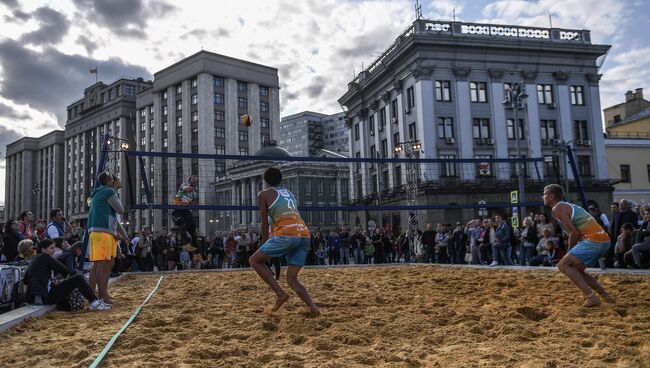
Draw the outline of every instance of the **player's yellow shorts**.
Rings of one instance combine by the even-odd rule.
[[[109,260],[116,257],[117,251],[117,242],[116,237],[111,234],[107,233],[99,232],[92,232],[89,234],[90,262],[98,261]]]

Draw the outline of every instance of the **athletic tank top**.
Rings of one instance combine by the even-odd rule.
[[[591,215],[583,208],[574,204],[562,201],[558,203],[569,205],[572,209],[571,222],[578,231],[580,235],[578,240],[587,240],[598,243],[603,242],[609,242],[610,240],[609,236]],[[558,221],[563,231],[568,234],[568,231],[565,225],[560,221]]]
[[[297,209],[297,202],[294,196],[288,189],[281,187],[272,187],[278,195],[276,200],[268,207],[268,215],[271,228],[271,236],[299,237],[300,238],[310,237],[309,230],[301,217]]]

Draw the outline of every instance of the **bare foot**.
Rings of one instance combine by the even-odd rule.
[[[313,308],[309,308],[308,310],[304,310],[299,313],[309,318],[315,318],[321,315],[319,308],[315,307]]]
[[[616,304],[616,303],[615,299],[608,293],[607,292],[603,293],[599,293],[605,302],[609,304]]]
[[[284,294],[282,295],[277,297],[274,305],[271,309],[272,312],[279,310],[282,305],[289,299],[289,295],[288,294]]]
[[[583,304],[584,307],[594,307],[600,305],[600,299],[596,295],[592,293],[587,296],[584,297],[585,300]]]

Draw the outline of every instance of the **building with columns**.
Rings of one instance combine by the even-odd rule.
[[[136,126],[134,134],[138,151],[171,152],[209,154],[248,155],[261,149],[270,139],[273,127],[279,124],[279,82],[278,69],[205,51],[201,51],[155,73],[153,83],[150,88],[138,93]],[[199,176],[199,204],[214,204],[216,199],[215,181],[227,175],[227,161],[165,158],[145,158],[145,169],[149,178],[153,204],[171,204],[179,186],[191,175]],[[148,225],[156,230],[171,227],[170,210],[137,210],[136,230]],[[194,211],[199,230],[203,233],[207,232],[212,216],[206,211]],[[250,114],[254,123],[249,127],[244,127],[239,121],[242,114]],[[144,185],[138,184],[136,188],[136,196],[140,203],[145,203]],[[139,184],[143,176],[137,164],[136,174]]]
[[[4,219],[15,218],[24,210],[31,210],[35,219],[48,219],[50,211],[54,208],[64,208],[64,130],[55,130],[39,138],[27,137],[22,138],[6,146],[6,166]]]
[[[352,132],[350,150],[353,157],[370,157],[378,152],[392,158],[393,147],[400,142],[419,140],[422,149],[418,157],[468,159],[525,157],[532,158],[548,157],[543,169],[530,164],[525,169],[526,201],[538,201],[543,184],[567,177],[570,183],[575,182],[570,170],[559,171],[565,158],[560,148],[567,142],[574,147],[579,174],[589,198],[605,203],[611,199],[612,186],[608,179],[601,114],[597,58],[605,55],[610,46],[592,44],[590,31],[466,23],[446,21],[416,20],[382,55],[348,84],[348,89],[338,102],[347,109],[347,120]],[[509,192],[517,188],[517,179],[509,163],[493,164],[488,170],[479,170],[479,164],[469,170],[467,164],[423,165],[418,171],[420,203],[452,204],[502,203],[509,202]],[[381,165],[383,172],[378,172],[378,166],[365,165],[362,170],[351,172],[353,198],[362,201],[373,196],[373,184],[377,175],[384,178],[385,188],[400,188],[404,183],[405,165],[391,164]],[[421,212],[420,222],[465,220],[477,216],[478,210],[451,210]],[[506,88],[522,81],[525,85],[527,97],[516,111],[503,107]],[[403,213],[386,214],[382,222],[404,229],[407,221]],[[385,203],[404,203],[404,195],[385,198]]]
[[[63,193],[65,200],[63,204],[63,212],[71,219],[77,219],[83,227],[88,216],[89,206],[88,199],[95,185],[99,157],[104,136],[107,132],[114,142],[126,142],[133,148],[135,144],[134,133],[136,93],[150,87],[151,83],[140,78],[128,79],[122,78],[108,85],[98,81],[84,90],[84,96],[67,107],[67,119],[65,127],[65,143],[63,155],[64,175]],[[132,200],[135,187],[134,174],[134,158],[129,158],[121,152],[114,152],[109,155],[105,169],[120,177],[122,187],[118,194],[126,209],[130,209],[134,201]],[[129,221],[134,212],[130,211],[122,217],[125,223]]]
[[[349,201],[349,172],[348,165],[310,161],[281,161],[290,155],[289,151],[277,145],[273,141],[254,154],[256,156],[277,157],[277,161],[241,161],[233,163],[228,170],[228,176],[218,179],[215,185],[217,194],[216,205],[230,205],[257,206],[257,195],[265,186],[263,179],[263,173],[270,166],[275,166],[281,169],[283,174],[282,185],[288,188],[295,196],[299,206],[338,206]],[[223,231],[233,229],[246,229],[252,225],[258,232],[261,222],[258,210],[248,211],[205,211],[211,215],[209,231]],[[310,229],[314,230],[318,227],[330,229],[349,225],[348,213],[343,211],[310,211],[300,210],[301,216]],[[320,156],[326,155],[332,157],[329,153],[321,150]]]

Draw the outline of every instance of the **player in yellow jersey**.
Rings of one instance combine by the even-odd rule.
[[[269,187],[258,193],[258,202],[262,221],[260,242],[262,245],[249,259],[250,264],[257,273],[271,288],[276,294],[276,302],[270,311],[277,311],[289,297],[275,279],[270,269],[266,265],[271,257],[277,257],[286,256],[287,264],[287,283],[309,308],[309,317],[316,317],[321,314],[319,308],[314,304],[308,291],[298,280],[298,274],[303,266],[310,247],[310,232],[298,212],[296,199],[288,189],[280,186],[282,174],[278,168],[270,167],[263,173],[264,180]],[[269,239],[269,227],[271,227],[271,236]]]
[[[607,302],[614,303],[613,299],[593,277],[585,272],[586,266],[593,266],[599,259],[605,255],[609,248],[609,236],[590,214],[581,207],[564,201],[564,195],[563,188],[555,183],[545,186],[542,199],[545,205],[551,207],[553,215],[558,221],[564,232],[568,234],[568,252],[558,264],[558,269],[580,288],[585,300],[583,306],[588,307],[593,307],[600,304],[600,299],[591,290],[598,292]]]

